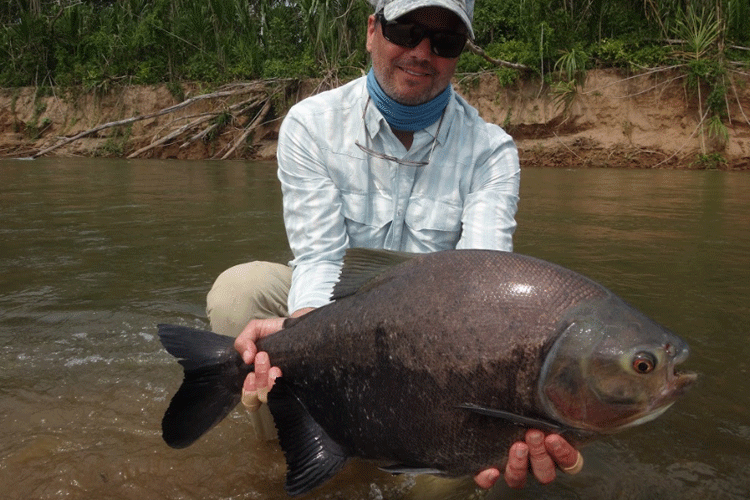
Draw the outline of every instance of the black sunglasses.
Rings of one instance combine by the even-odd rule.
[[[455,58],[460,55],[465,45],[467,38],[465,34],[447,30],[431,30],[415,22],[407,22],[395,20],[387,21],[382,13],[376,13],[376,18],[381,25],[383,37],[391,43],[404,47],[413,48],[420,44],[425,37],[429,38],[432,52],[438,56],[445,58]]]

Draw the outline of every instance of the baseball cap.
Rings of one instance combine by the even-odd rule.
[[[382,10],[386,19],[390,21],[419,8],[428,7],[440,7],[448,10],[454,13],[460,18],[467,28],[469,37],[474,40],[474,33],[472,27],[472,23],[474,7],[474,0],[369,0],[377,12]]]

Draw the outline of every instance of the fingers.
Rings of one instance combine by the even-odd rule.
[[[542,484],[548,484],[555,479],[557,465],[566,473],[573,474],[579,473],[583,466],[583,456],[561,436],[554,434],[545,437],[540,430],[528,430],[525,436],[525,441],[516,442],[511,446],[504,476],[507,484],[512,488],[520,488],[525,487],[529,466],[538,481]]]
[[[563,472],[573,475],[579,473],[583,467],[583,458],[581,454],[561,436],[553,434],[545,437],[545,446],[552,458],[558,465]]]
[[[250,372],[244,381],[241,398],[242,402],[250,411],[254,411],[258,409],[262,403],[267,403],[267,396],[276,378],[280,377],[282,373],[280,368],[271,366],[269,357],[266,352],[260,352],[255,356],[254,363],[255,372]]]
[[[241,355],[245,364],[252,364],[257,353],[256,343],[259,339],[274,333],[282,329],[285,318],[278,318],[273,318],[250,321],[240,334],[235,340],[234,344],[235,348]]]
[[[267,395],[275,379],[281,375],[281,370],[277,367],[272,367],[267,353],[257,351],[256,342],[261,338],[279,331],[283,326],[284,318],[270,318],[272,319],[254,320],[249,323],[236,339],[234,344],[235,348],[241,355],[245,364],[254,364],[254,372],[249,373],[243,384],[241,399],[242,403],[251,411],[257,410],[261,404],[267,402]]]
[[[255,373],[251,371],[246,378],[243,387],[241,398],[242,404],[250,411],[255,411],[259,409],[261,405],[261,403],[258,392],[255,389]]]
[[[254,342],[259,338],[258,333],[257,325],[254,325],[254,321],[251,321],[235,340],[234,345],[235,349],[239,352],[242,357],[245,364],[252,364],[257,352],[257,348]]]
[[[271,368],[269,356],[266,352],[258,352],[255,357],[254,363],[255,383],[255,390],[260,391],[268,388],[269,382],[268,377],[270,368]]]
[[[529,448],[529,461],[533,474],[541,484],[547,484],[553,481],[556,476],[555,463],[547,451],[545,444],[544,435],[541,431],[532,429],[528,431],[525,436],[525,441]]]
[[[524,442],[518,441],[512,445],[509,454],[504,476],[507,485],[512,488],[517,489],[523,488],[526,484],[528,469],[529,466],[528,459],[529,446]]]
[[[491,488],[495,483],[501,475],[499,470],[495,468],[491,468],[482,471],[475,476],[474,477],[474,481],[480,488],[487,489]]]

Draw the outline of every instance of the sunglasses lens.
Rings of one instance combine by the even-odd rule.
[[[454,58],[460,55],[466,43],[466,37],[457,33],[447,32],[435,32],[430,38],[432,50],[436,55],[446,58]]]
[[[410,48],[416,47],[426,35],[425,30],[419,25],[411,23],[399,23],[394,21],[390,21],[383,24],[383,33],[385,38],[394,44]]]
[[[429,36],[432,52],[441,57],[448,58],[454,58],[460,55],[466,42],[466,36],[462,34],[451,31],[429,31],[421,25],[414,23],[391,21],[387,21],[381,17],[380,21],[384,38],[392,43],[403,47],[414,48],[427,36]]]

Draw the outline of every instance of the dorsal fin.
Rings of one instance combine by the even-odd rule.
[[[389,269],[421,254],[364,248],[351,248],[346,250],[343,262],[343,266],[338,281],[334,287],[331,299],[336,300],[356,293],[361,290],[366,289],[376,283],[376,278]]]

